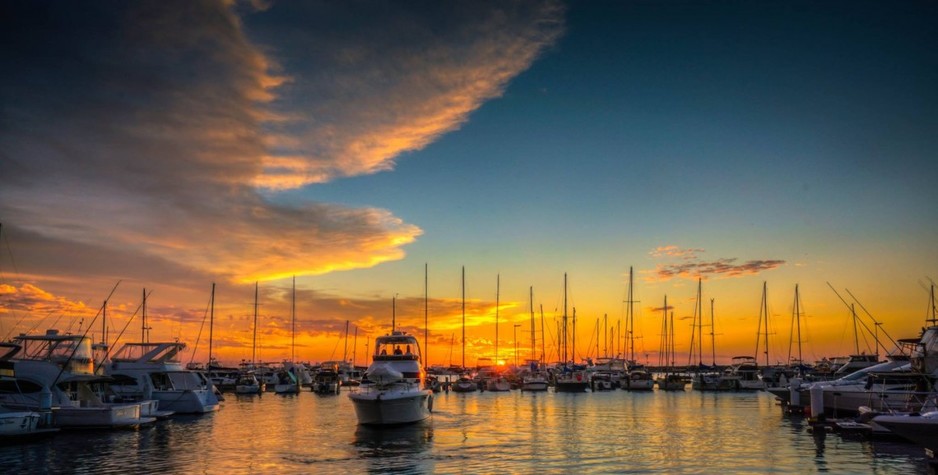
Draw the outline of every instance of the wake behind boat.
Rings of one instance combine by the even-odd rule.
[[[355,409],[359,423],[365,425],[393,425],[417,422],[429,418],[432,407],[432,391],[422,389],[425,376],[420,360],[419,345],[415,337],[399,331],[394,331],[389,335],[376,338],[373,361],[359,387],[348,395]]]

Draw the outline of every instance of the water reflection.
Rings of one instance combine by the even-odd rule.
[[[359,457],[366,459],[369,463],[368,471],[375,472],[401,471],[410,472],[420,472],[432,471],[432,467],[427,466],[422,463],[428,459],[427,454],[432,444],[433,436],[433,425],[429,419],[416,424],[384,428],[364,426],[358,426],[355,432],[355,439],[354,443]]]
[[[346,396],[322,397],[307,391],[293,397],[230,397],[218,413],[170,419],[136,431],[64,432],[44,441],[12,447],[0,447],[0,465],[5,473],[44,471],[78,473],[313,473],[332,472],[487,473],[498,471],[525,473],[542,472],[561,473],[656,472],[660,473],[769,472],[796,473],[826,471],[841,473],[895,472],[926,473],[922,451],[910,445],[847,440],[835,434],[808,433],[804,417],[783,415],[769,394],[722,394],[691,392],[630,393],[623,391],[576,394],[532,393],[450,393],[437,395],[432,418],[419,424],[384,429],[358,426],[351,403]]]

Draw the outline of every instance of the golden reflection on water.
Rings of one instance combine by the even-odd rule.
[[[0,447],[0,465],[12,470],[42,467],[51,472],[98,473],[320,473],[324,471],[394,473],[571,473],[651,472],[664,473],[744,473],[833,471],[839,473],[910,473],[926,471],[921,451],[904,443],[893,446],[845,440],[835,435],[817,438],[805,432],[804,420],[783,415],[771,396],[765,393],[629,392],[619,390],[592,394],[512,393],[436,394],[432,419],[414,425],[384,429],[358,426],[347,395],[320,396],[307,392],[291,396],[268,394],[258,397],[229,396],[219,413],[171,419],[136,431],[63,433],[43,442],[17,447]]]

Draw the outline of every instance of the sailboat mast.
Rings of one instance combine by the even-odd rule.
[[[499,362],[498,355],[498,339],[499,331],[498,333],[499,313],[499,303],[500,281],[500,274],[497,274],[496,302],[495,315],[495,363],[497,366]]]
[[[763,311],[765,318],[764,350],[765,360],[765,364],[767,367],[770,365],[769,356],[769,317],[767,299],[767,282],[764,281],[763,292]]]
[[[802,365],[802,342],[800,324],[800,302],[799,289],[798,284],[796,284],[795,291],[795,297],[796,301],[795,304],[797,323],[798,350],[799,365]]]
[[[858,320],[854,304],[851,304],[851,311],[853,319],[854,332],[855,340],[855,354],[860,354],[858,338],[858,334],[857,321]]]
[[[295,294],[295,276],[293,276],[292,281],[291,311],[291,363],[295,362],[295,329],[296,325],[295,312],[295,301],[296,303]]]
[[[428,263],[425,263],[425,297],[424,301],[425,305],[425,342],[423,352],[421,352],[422,363],[425,367],[429,367],[429,350],[428,327]]]
[[[714,305],[714,298],[710,298],[711,310],[711,330],[710,334],[711,338],[712,360],[712,364],[715,368],[716,364],[715,359],[715,328]]]
[[[348,357],[347,353],[348,347],[348,343],[349,329],[350,321],[348,320],[346,321],[345,330],[344,346],[343,353],[343,364],[348,362]]]
[[[254,311],[253,320],[253,329],[252,352],[252,369],[255,365],[256,361],[256,350],[257,328],[258,301],[258,284],[256,281],[255,286]]]
[[[464,371],[466,367],[465,362],[466,337],[465,334],[465,268],[463,265],[462,270],[462,367]]]
[[[563,329],[561,346],[563,355],[563,363],[566,367],[568,357],[567,346],[567,319],[568,321],[567,312],[567,275],[565,272],[564,277],[563,306],[563,312],[562,325]]]
[[[546,363],[546,341],[545,324],[545,320],[543,310],[543,306],[541,303],[540,308],[541,325],[542,343],[542,347],[541,360]]]
[[[530,314],[531,348],[531,359],[535,359],[535,348],[536,344],[535,337],[535,321],[533,305],[533,285],[529,289],[529,304]]]
[[[392,298],[392,335],[396,328],[396,293]]]
[[[634,339],[634,326],[633,303],[633,267],[630,265],[628,296],[628,312],[627,319],[629,328],[630,348],[630,361],[635,362]]]
[[[213,281],[212,286],[210,305],[210,319],[209,342],[208,361],[207,368],[211,369],[210,368],[212,360],[213,348],[213,334],[214,314],[214,310],[215,288],[216,285]]]
[[[146,329],[147,325],[146,318],[146,291],[143,287],[142,298],[142,309],[141,338],[141,342],[146,344]]]
[[[357,362],[357,338],[358,328],[356,324],[353,341],[353,351],[352,362],[353,370]]]

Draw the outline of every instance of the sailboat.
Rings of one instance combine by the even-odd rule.
[[[298,394],[300,390],[299,374],[296,374],[297,368],[295,364],[295,329],[296,325],[295,312],[295,275],[293,278],[291,307],[291,321],[292,325],[291,332],[291,359],[289,365],[285,365],[278,373],[278,381],[274,388],[275,394]]]
[[[260,395],[266,390],[266,384],[258,379],[255,373],[256,365],[256,343],[257,327],[258,305],[258,284],[255,282],[255,291],[253,323],[252,357],[250,365],[244,365],[243,369],[235,386],[235,393],[241,395]]]
[[[495,392],[509,392],[511,388],[510,384],[504,376],[503,371],[499,370],[498,349],[498,337],[500,293],[500,274],[497,278],[496,298],[495,319],[495,364],[491,366],[490,372],[486,373],[486,376],[482,377],[482,371],[480,370],[481,383],[485,385],[485,390]]]
[[[359,387],[347,395],[353,404],[360,425],[392,425],[419,422],[429,417],[432,409],[433,394],[431,390],[422,389],[426,374],[421,363],[420,348],[417,338],[395,329],[396,321],[392,314],[392,329],[390,334],[376,338],[373,359]]]
[[[650,371],[636,361],[634,347],[634,309],[633,288],[633,269],[630,265],[628,295],[628,307],[627,320],[629,328],[630,348],[630,356],[627,363],[628,377],[624,389],[635,391],[649,391],[654,389],[655,381]]]
[[[668,391],[684,391],[688,382],[685,376],[674,371],[674,362],[675,348],[674,329],[673,312],[670,312],[670,320],[666,294],[664,300],[664,305],[662,311],[662,342],[660,346],[659,357],[659,366],[663,368],[663,373],[657,378],[656,382],[659,390]]]
[[[697,368],[692,380],[692,389],[703,391],[731,391],[737,389],[736,380],[724,378],[722,374],[716,371],[715,352],[714,311],[714,300],[711,298],[711,332],[712,368],[708,368],[702,363],[703,319],[702,294],[702,282],[699,277],[695,311],[695,316],[697,343]],[[693,335],[690,347],[694,347]]]
[[[588,374],[580,368],[570,362],[568,358],[567,349],[568,320],[567,311],[567,275],[565,272],[564,278],[563,306],[564,306],[562,322],[563,324],[563,329],[561,337],[561,343],[563,354],[563,360],[560,372],[556,377],[555,384],[555,392],[586,392],[590,384]],[[574,307],[573,320],[573,353],[572,357],[575,357],[575,340],[576,312]]]
[[[454,392],[474,392],[478,390],[478,385],[467,373],[465,361],[466,340],[465,335],[465,267],[462,267],[462,359],[461,370],[463,373],[453,384],[452,388]]]
[[[522,391],[536,392],[548,390],[549,383],[546,377],[543,373],[540,368],[539,360],[535,358],[535,350],[536,346],[535,335],[535,325],[533,303],[533,285],[530,289],[530,297],[531,353],[531,357],[527,362],[528,370],[522,378]]]

